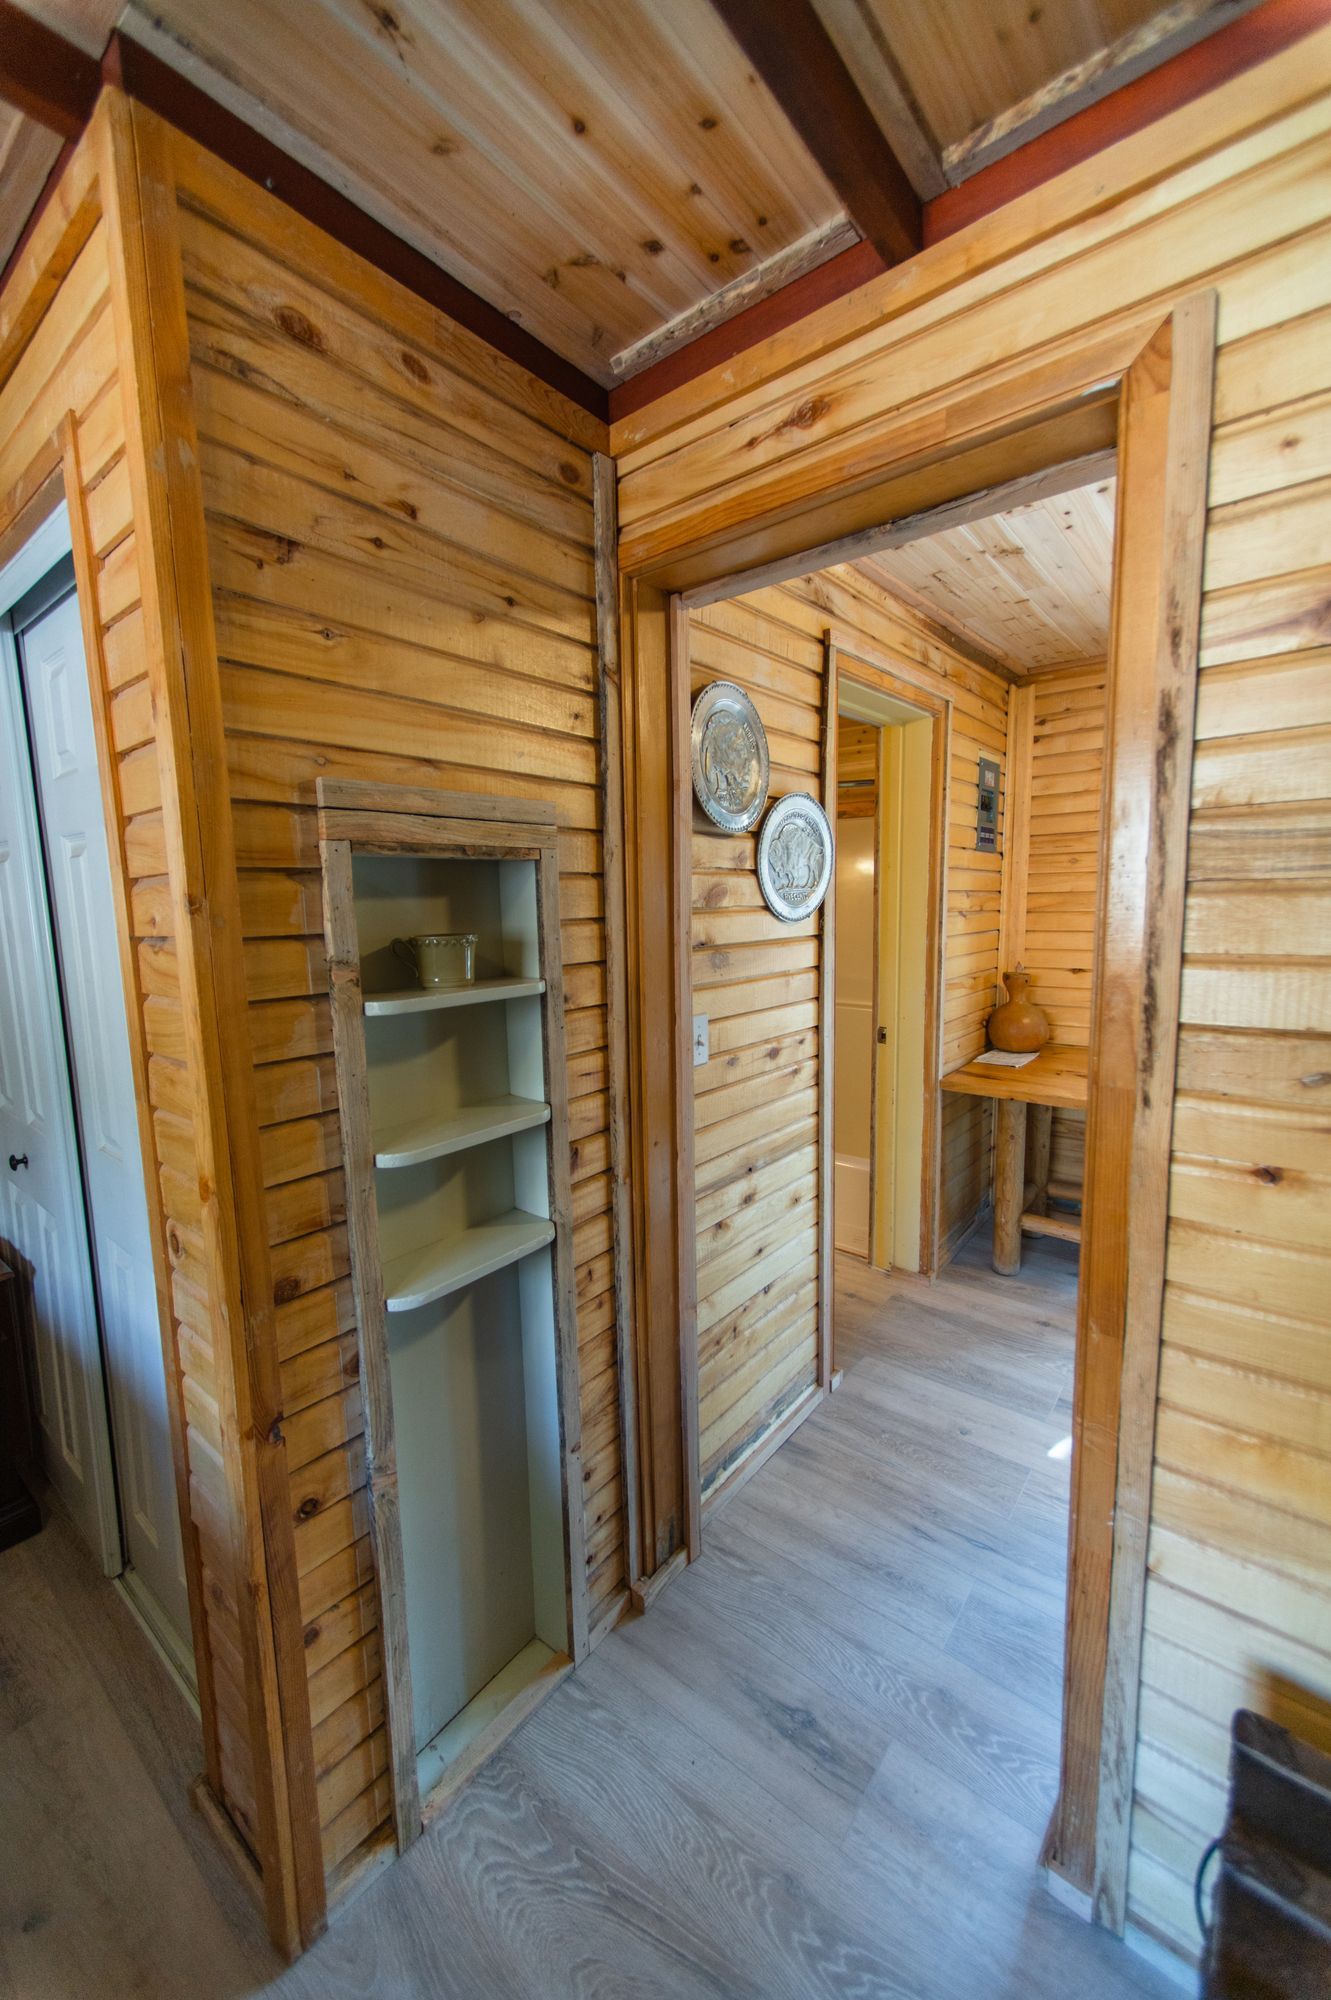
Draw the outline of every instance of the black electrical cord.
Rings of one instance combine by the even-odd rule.
[[[1223,1843],[1218,1836],[1208,1844],[1201,1857],[1196,1873],[1194,1884],[1194,1905],[1197,1924],[1204,1943],[1209,1942],[1209,1927],[1204,1914],[1204,1878],[1210,1863]]]

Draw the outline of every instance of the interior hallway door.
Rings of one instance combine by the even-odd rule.
[[[46,1011],[50,1066],[64,1070],[64,1102],[73,1112],[79,1145],[73,1165],[76,1187],[80,1161],[87,1225],[61,1249],[62,1281],[69,1292],[88,1283],[88,1240],[102,1349],[96,1352],[97,1317],[83,1363],[91,1425],[105,1427],[108,1395],[119,1521],[110,1568],[123,1573],[141,1611],[185,1671],[190,1671],[191,1640],[160,1326],[101,789],[77,598],[71,589],[27,623],[15,622],[32,757],[25,791],[38,797],[49,911],[43,942],[49,964],[53,928],[59,974],[55,1005]],[[49,1314],[44,1323],[47,1368],[71,1344]]]

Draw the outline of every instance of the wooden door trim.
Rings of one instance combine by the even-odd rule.
[[[930,719],[929,869],[927,891],[924,1108],[922,1126],[919,1262],[921,1276],[934,1277],[938,1268],[939,1180],[942,1093],[940,1087],[944,918],[946,897],[947,775],[951,733],[951,703],[898,671],[888,660],[876,657],[873,648],[848,637],[844,644],[833,643],[830,653],[836,668],[835,704],[841,681],[846,679],[874,692],[884,693],[922,711]],[[828,1040],[829,1057],[834,1054],[834,1016]]]
[[[663,1570],[699,1553],[701,1514],[689,1443],[696,1417],[696,1286],[692,1188],[682,1188],[683,1164],[692,1160],[690,975],[686,961],[691,883],[689,819],[678,807],[691,785],[687,752],[687,652],[680,660],[680,612],[667,593],[642,580],[623,590],[622,673],[625,959],[628,1005],[628,1159],[631,1176],[633,1347],[637,1391],[636,1438],[639,1547],[629,1553],[630,1595],[641,1610]]]
[[[1181,963],[1186,833],[1198,644],[1215,335],[1215,295],[1206,291],[1162,313],[1064,341],[1044,361],[1012,373],[999,365],[947,393],[904,406],[877,435],[871,459],[840,465],[830,449],[793,492],[778,481],[724,504],[704,494],[680,501],[663,529],[620,543],[621,575],[632,599],[664,606],[670,590],[741,596],[761,568],[878,520],[959,492],[958,479],[989,485],[1067,453],[1122,441],[1119,523],[1132,514],[1133,531],[1118,533],[1105,798],[1123,820],[1107,824],[1102,851],[1100,956],[1113,952],[1113,971],[1097,968],[1092,1018],[1118,1043],[1104,1077],[1092,1076],[1091,1109],[1099,1156],[1087,1206],[1101,1209],[1100,1235],[1091,1223],[1080,1288],[1063,1752],[1059,1799],[1045,1845],[1045,1864],[1090,1898],[1101,1923],[1123,1928],[1165,1254],[1167,1180]],[[626,787],[660,786],[671,755],[667,731],[626,737]],[[654,663],[632,618],[626,630],[625,677],[641,687],[668,680],[667,646],[658,638]],[[639,978],[631,988],[631,1031],[640,1050],[661,995]],[[655,1427],[658,1451],[670,1452],[671,1422],[642,1378],[639,1423]],[[949,437],[932,450],[920,448],[926,412]],[[1115,1251],[1103,1233],[1116,1212],[1126,1219]],[[641,1071],[635,1080],[634,1123],[641,1128],[645,1110]],[[650,1195],[638,1181],[638,1219]],[[657,1185],[672,1176],[655,1160]]]
[[[834,1356],[834,1067],[836,915],[836,867],[822,906],[819,961],[818,1112],[819,1154],[818,1182],[817,1283],[818,1289],[816,1385],[826,1391],[838,1385]],[[830,630],[824,634],[824,699],[823,746],[820,768],[822,805],[832,828],[835,843],[837,814],[836,795],[839,722],[838,701],[838,652]]]

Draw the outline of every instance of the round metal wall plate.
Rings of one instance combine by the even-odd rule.
[[[692,709],[691,748],[694,793],[707,816],[717,827],[732,833],[750,832],[761,816],[769,793],[770,761],[764,726],[750,697],[735,684],[717,680],[702,690]]]
[[[821,906],[831,881],[834,853],[833,832],[821,805],[807,793],[791,793],[778,798],[767,815],[758,841],[757,868],[760,889],[771,911],[784,922],[798,922],[812,915]]]

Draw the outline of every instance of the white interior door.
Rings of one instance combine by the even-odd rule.
[[[105,1394],[73,1109],[27,746],[13,645],[7,636],[0,658],[0,1154],[0,1250],[29,1275],[34,1322],[35,1398],[47,1473],[107,1574],[120,1572],[121,1551],[105,1412]]]
[[[18,634],[57,945],[95,1266],[126,1562],[126,1579],[147,1615],[182,1662],[190,1657],[190,1629],[162,1344],[102,798],[77,599],[72,591]]]

